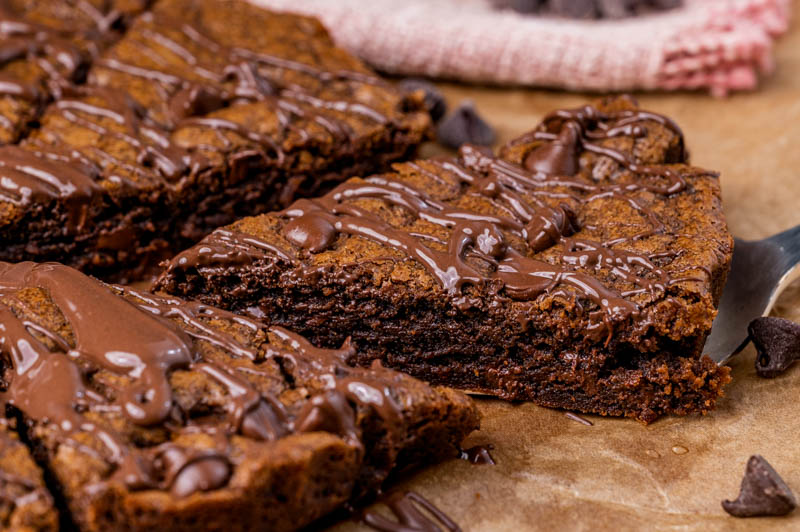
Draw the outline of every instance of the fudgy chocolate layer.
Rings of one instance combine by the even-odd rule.
[[[713,173],[689,166],[680,129],[668,118],[641,110],[629,98],[617,98],[582,108],[552,112],[537,129],[507,145],[498,158],[476,147],[464,146],[456,159],[397,164],[393,173],[351,180],[319,199],[299,201],[282,212],[245,219],[218,231],[171,261],[156,288],[297,328],[319,345],[334,345],[349,336],[360,349],[359,364],[374,359],[437,383],[601,414],[633,416],[648,422],[665,413],[708,412],[721,394],[729,372],[700,355],[729,266],[733,243],[722,215],[718,177]]]

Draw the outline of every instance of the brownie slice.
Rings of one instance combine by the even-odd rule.
[[[369,369],[353,368],[344,361],[355,354],[349,343],[338,350],[320,350],[293,333],[200,304],[104,284],[61,264],[0,263],[0,340],[3,374],[2,403],[17,418],[38,459],[53,477],[52,488],[65,500],[72,519],[81,530],[293,530],[304,526],[348,502],[355,502],[379,489],[389,473],[457,454],[458,443],[478,425],[478,411],[466,396],[445,388],[437,389],[374,363]]]
[[[119,42],[100,57],[89,72],[87,85],[66,92],[44,112],[39,124],[18,147],[0,151],[0,171],[6,180],[0,189],[0,259],[14,262],[24,260],[58,260],[99,276],[121,280],[141,278],[161,260],[196,242],[215,228],[243,216],[285,207],[296,197],[322,193],[347,176],[379,170],[410,153],[428,133],[429,121],[421,94],[404,94],[387,84],[356,59],[335,47],[324,28],[315,19],[267,12],[246,2],[218,0],[175,0],[157,3],[153,10],[139,17]]]
[[[131,17],[146,8],[147,0],[86,1],[44,0],[6,0],[0,6],[0,95],[0,144],[12,143],[23,137],[48,102],[74,83],[83,81],[92,58],[99,55],[100,51],[119,38],[124,27]]]
[[[56,532],[58,528],[58,518],[52,498],[45,487],[42,473],[35,463],[27,448],[19,439],[16,433],[14,420],[0,418],[0,529],[9,532]]]
[[[630,416],[648,422],[665,413],[683,414],[711,411],[729,377],[729,370],[700,355],[729,266],[733,247],[721,207],[718,175],[688,165],[681,130],[668,118],[639,109],[631,98],[621,97],[576,109],[552,112],[535,130],[504,147],[499,157],[473,146],[463,146],[457,158],[396,164],[392,173],[348,181],[320,199],[298,201],[284,211],[241,220],[210,235],[199,244],[174,258],[155,285],[160,289],[294,328],[319,345],[333,346],[350,336],[358,349],[352,361],[365,365],[376,359],[430,382],[545,405],[601,414]]]

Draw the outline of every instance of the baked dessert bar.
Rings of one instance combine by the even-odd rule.
[[[37,124],[17,145],[0,149],[0,260],[57,260],[100,276],[120,280],[141,278],[161,260],[192,244],[213,229],[243,216],[286,206],[296,197],[322,192],[348,176],[376,171],[413,150],[428,133],[429,121],[421,93],[403,94],[376,76],[360,62],[336,47],[316,19],[267,12],[246,2],[227,0],[174,0],[159,3],[132,23],[123,38],[94,61],[86,83],[63,92],[42,114]]]
[[[318,345],[333,346],[350,337],[359,350],[352,360],[365,366],[375,359],[430,382],[555,407],[652,421],[661,415],[711,411],[729,378],[729,370],[700,355],[731,260],[732,242],[721,207],[719,181],[716,173],[689,166],[681,130],[670,119],[638,108],[631,98],[619,97],[576,109],[554,111],[534,130],[505,146],[498,157],[474,146],[464,145],[456,158],[400,163],[393,172],[348,181],[320,199],[300,200],[281,212],[243,219],[216,232],[170,261],[156,285],[158,289],[294,328]]]
[[[148,2],[144,0],[87,1],[41,0],[6,0],[0,4],[0,109],[0,144],[13,143],[23,137],[31,127],[46,104],[70,86],[83,80],[92,58],[117,39],[132,16],[142,11]]]
[[[45,487],[43,475],[31,456],[28,449],[19,439],[15,432],[14,421],[0,417],[0,529],[9,532],[56,532],[58,528],[58,518],[52,498]]]
[[[320,350],[293,333],[200,304],[101,283],[72,269],[55,263],[0,264],[0,310],[3,387],[0,399],[53,479],[50,487],[66,505],[60,510],[83,531],[126,530],[295,530],[349,502],[354,502],[380,488],[388,473],[456,454],[460,441],[478,426],[478,411],[467,397],[450,389],[435,388],[374,363],[369,369],[353,368],[344,362],[355,354],[349,343],[338,350]]]

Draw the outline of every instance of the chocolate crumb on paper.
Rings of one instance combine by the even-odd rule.
[[[491,453],[494,447],[491,443],[486,445],[478,445],[465,449],[459,449],[459,459],[463,460],[475,465],[497,465]]]
[[[583,417],[571,412],[566,412],[565,415],[567,418],[587,426],[593,426],[593,423],[587,419],[583,418]]]
[[[434,531],[461,532],[461,528],[441,510],[428,500],[416,492],[410,491],[404,492],[400,491],[389,494],[382,502],[389,508],[395,517],[396,521],[376,512],[367,512],[362,519],[362,523],[375,530],[386,532],[430,532]]]
[[[734,501],[726,500],[722,502],[723,509],[732,516],[739,517],[778,516],[786,515],[794,510],[796,506],[796,500],[791,490],[784,482],[780,476],[761,455],[752,455],[748,462],[738,498]]]

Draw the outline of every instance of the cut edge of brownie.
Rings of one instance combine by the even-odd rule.
[[[191,245],[216,228],[243,216],[285,207],[296,197],[309,197],[326,191],[348,177],[367,174],[384,169],[393,161],[410,157],[420,139],[413,140],[398,130],[394,141],[359,161],[339,161],[318,173],[299,174],[288,178],[278,170],[253,173],[232,188],[218,189],[223,177],[234,172],[233,168],[217,168],[198,176],[188,187],[196,201],[177,201],[169,191],[145,187],[133,195],[119,195],[103,190],[88,201],[82,214],[88,230],[74,228],[75,209],[58,198],[42,201],[21,210],[0,201],[0,213],[7,205],[0,228],[0,240],[5,244],[2,258],[14,262],[32,260],[36,262],[58,261],[105,280],[124,282],[140,280],[157,273],[157,265],[181,249]]]
[[[0,308],[5,315],[4,346],[22,334],[35,350],[22,357],[3,348],[4,406],[22,428],[22,437],[50,478],[48,487],[65,506],[61,516],[87,530],[109,530],[123,523],[131,530],[194,530],[199,523],[214,529],[251,529],[256,525],[274,530],[292,530],[317,519],[348,502],[355,504],[377,492],[391,472],[455,456],[461,440],[479,425],[479,413],[468,397],[448,389],[433,387],[375,364],[370,369],[352,368],[344,361],[354,351],[347,345],[337,351],[319,349],[290,332],[198,304],[100,283],[62,265],[25,263],[14,265],[0,263]],[[164,420],[146,421],[158,409],[162,376],[173,398]],[[190,346],[193,361],[187,367],[172,360],[183,345]],[[130,342],[136,337],[152,344],[137,349]],[[255,390],[260,400],[252,406],[248,394]],[[124,373],[142,360],[142,369]],[[131,331],[118,328],[124,319]]]
[[[433,383],[599,414],[632,416],[647,423],[666,413],[710,412],[729,381],[729,369],[702,356],[702,346],[711,326],[732,255],[732,239],[724,222],[717,174],[688,166],[681,132],[670,119],[638,109],[630,98],[620,97],[575,110],[554,112],[535,130],[504,147],[500,160],[472,147],[462,149],[458,162],[432,161],[396,165],[396,173],[347,182],[319,200],[301,201],[279,213],[245,219],[215,233],[169,262],[155,288],[295,328],[318,345],[332,345],[349,335],[360,349],[359,365],[374,359]],[[446,243],[452,234],[414,220],[417,207],[430,217],[446,216],[446,208],[465,200],[442,175],[457,175],[474,195],[489,196],[497,192],[477,190],[480,186],[497,186],[497,179],[480,181],[485,171],[506,180],[527,179],[532,186],[578,174],[582,180],[568,187],[591,189],[601,207],[550,202],[538,228],[545,242],[521,243],[507,232],[499,236],[489,228],[484,243],[504,239],[550,266],[569,257],[576,273],[598,271],[590,275],[615,290],[609,298],[565,297],[561,286],[531,302],[485,296],[493,283],[479,289],[469,284],[457,298],[441,288],[446,279],[423,265],[424,255],[412,260],[396,246],[379,243],[382,238],[405,239],[384,224]],[[378,238],[349,227],[363,222],[359,216],[370,216],[365,227],[382,231]],[[594,248],[584,240],[586,232],[615,243]],[[602,303],[607,311],[601,321],[591,315]],[[508,207],[500,211],[464,211],[513,216]],[[641,231],[646,221],[661,224],[657,230]],[[434,266],[444,273],[450,263],[443,259]],[[438,207],[418,207],[415,197]],[[447,252],[447,247],[433,244],[426,247]],[[387,188],[393,188],[401,199],[391,198]],[[630,311],[619,320],[614,311]],[[337,236],[345,224],[349,235]],[[575,283],[593,280],[582,276]]]

